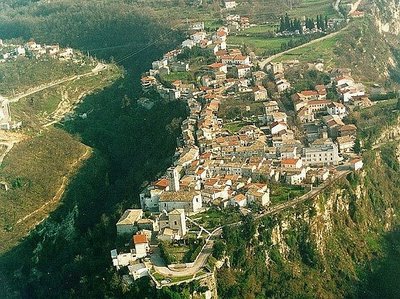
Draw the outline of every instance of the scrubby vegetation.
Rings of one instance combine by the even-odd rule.
[[[272,297],[284,298],[331,297],[340,298],[347,297],[374,298],[378,294],[386,294],[388,299],[399,296],[399,289],[393,278],[399,276],[399,269],[395,267],[399,262],[397,233],[389,234],[387,238],[383,236],[388,226],[394,228],[400,224],[391,215],[400,209],[398,188],[400,177],[398,171],[399,164],[396,158],[396,143],[384,147],[377,157],[373,151],[365,154],[366,170],[364,175],[355,174],[335,185],[320,196],[316,203],[306,203],[294,211],[288,211],[280,215],[265,217],[259,220],[247,218],[241,226],[233,226],[223,230],[223,245],[217,246],[226,249],[226,254],[229,258],[230,267],[223,266],[218,272],[218,291],[221,298],[259,298]],[[328,207],[333,203],[334,209],[339,209],[340,204],[348,204],[349,210],[336,211]],[[221,256],[221,250],[215,250],[215,255]],[[324,219],[323,213],[330,216]],[[362,194],[357,191],[361,186]]]

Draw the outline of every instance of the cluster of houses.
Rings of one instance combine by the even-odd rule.
[[[267,99],[267,91],[262,84],[262,80],[266,77],[266,73],[262,71],[256,71],[250,56],[245,54],[239,49],[228,49],[226,42],[229,31],[227,27],[223,26],[214,32],[210,34],[203,30],[205,24],[201,23],[196,23],[191,26],[190,38],[182,42],[181,47],[173,50],[165,54],[162,59],[153,62],[152,67],[146,75],[142,77],[141,82],[142,88],[144,92],[155,91],[165,100],[171,100],[197,98],[205,95],[209,98],[216,94],[237,94],[241,93],[252,94],[256,100],[262,101]],[[163,82],[163,76],[176,72],[190,72],[190,63],[178,57],[186,49],[191,49],[195,47],[207,49],[215,56],[214,62],[206,66],[202,67],[200,72],[197,72],[198,80],[201,88],[196,87],[193,83],[182,80],[177,80],[173,82]],[[199,28],[199,30],[193,30],[193,28]]]
[[[342,119],[356,108],[365,108],[373,105],[365,93],[364,85],[355,83],[350,74],[350,71],[346,69],[337,69],[332,72],[332,81],[340,99],[335,101],[327,98],[327,88],[323,85],[316,85],[314,90],[305,90],[295,94],[292,96],[293,104],[298,119],[302,126],[308,142],[312,143],[322,135],[334,140],[341,154],[352,152],[356,139],[357,127],[353,124],[345,124]]]
[[[282,62],[278,63],[274,63],[272,62],[267,65],[267,71],[271,72],[272,75],[273,73],[274,82],[276,86],[278,93],[281,93],[291,88],[291,85],[289,81],[285,79],[284,72],[284,66]]]
[[[296,115],[303,127],[306,142],[294,132],[299,130],[290,126],[287,114],[280,109],[278,102],[270,99],[263,83],[267,73],[261,70],[255,71],[251,57],[245,55],[238,49],[227,49],[225,41],[229,31],[227,27],[221,27],[210,38],[212,45],[216,45],[214,52],[216,62],[203,67],[207,70],[200,78],[200,86],[196,86],[192,83],[184,83],[180,80],[172,82],[174,92],[184,93],[191,113],[182,124],[182,136],[175,163],[160,180],[149,185],[140,196],[141,208],[147,210],[168,213],[175,209],[183,209],[187,215],[194,214],[214,205],[224,208],[231,206],[243,207],[254,202],[266,207],[270,202],[269,195],[270,191],[267,184],[254,182],[267,182],[272,180],[297,185],[326,180],[330,174],[331,167],[339,164],[343,159],[342,154],[351,152],[354,145],[357,128],[353,125],[345,125],[342,120],[349,110],[357,106],[365,107],[371,104],[365,94],[363,86],[354,82],[349,70],[333,70],[333,81],[342,101],[327,100],[327,86],[317,85],[314,90],[307,90],[294,94],[292,98]],[[218,115],[221,103],[231,96],[236,96],[241,93],[252,93],[254,101],[262,101],[264,105],[264,114],[257,117],[263,126],[245,125],[236,134],[224,129],[223,120]],[[278,91],[282,92],[290,89],[290,83],[284,78],[284,67],[282,63],[271,63],[265,68],[273,74]],[[200,30],[190,34],[191,38],[183,43],[181,47],[187,47],[190,41],[196,45],[207,42],[209,35],[202,30],[203,26],[200,24],[195,27]],[[153,75],[152,84],[145,84],[149,79],[149,75],[141,79],[144,90],[158,84],[157,78]],[[170,57],[181,48],[167,53],[164,58]],[[233,78],[227,78],[229,72]]]
[[[226,25],[228,28],[230,32],[234,32],[243,30],[247,29],[251,27],[250,20],[250,18],[246,16],[241,16],[236,14],[234,15],[230,15],[226,16],[225,21]]]
[[[129,273],[135,280],[141,277],[149,275],[149,255],[151,251],[150,246],[150,242],[157,241],[171,242],[180,240],[186,237],[188,230],[186,223],[185,211],[182,209],[173,209],[168,212],[165,210],[150,218],[145,218],[142,209],[129,209],[125,211],[116,224],[117,235],[130,241],[126,244],[131,249],[127,252],[118,253],[117,249],[111,250],[111,256],[113,264],[117,269],[124,267],[128,267]],[[162,185],[163,181],[158,183]]]
[[[74,52],[72,48],[68,48],[62,49],[58,44],[52,45],[42,45],[36,42],[32,39],[23,45],[7,44],[0,39],[0,62],[4,62],[17,59],[19,57],[25,57],[38,59],[45,56],[61,60],[70,60],[75,58]]]
[[[174,162],[164,175],[146,186],[140,195],[141,209],[125,211],[117,225],[118,235],[129,235],[131,249],[129,253],[118,254],[112,250],[113,263],[117,267],[128,265],[131,275],[135,278],[147,275],[148,266],[145,261],[150,249],[150,240],[172,242],[185,239],[188,232],[187,217],[214,207],[222,209],[233,207],[243,208],[251,206],[268,207],[271,202],[271,182],[305,186],[326,181],[333,173],[337,165],[342,163],[344,153],[351,152],[354,145],[357,127],[343,123],[343,119],[350,110],[371,105],[362,85],[355,83],[349,70],[338,69],[332,71],[332,83],[340,97],[340,102],[328,99],[327,86],[317,84],[313,90],[306,90],[292,95],[295,116],[300,122],[300,127],[295,124],[280,106],[277,100],[271,100],[264,85],[268,72],[272,74],[279,94],[292,88],[284,76],[285,66],[281,63],[269,63],[265,70],[256,70],[251,57],[237,49],[227,49],[226,40],[230,30],[223,26],[210,35],[204,31],[204,23],[198,22],[190,26],[190,38],[184,41],[180,47],[165,54],[162,59],[152,63],[152,68],[141,80],[143,92],[156,91],[166,100],[186,100],[190,113],[181,125],[182,135],[179,140]],[[236,132],[229,131],[224,126],[224,120],[219,117],[221,103],[242,93],[251,94],[255,102],[259,100],[264,108],[262,115],[257,115],[258,122],[243,124]],[[178,59],[185,48],[207,48],[215,55],[215,62],[200,67],[197,78],[193,82],[181,80],[163,83],[162,76],[171,72],[187,72],[191,70],[188,62]],[[362,160],[356,159],[350,163],[354,170],[362,167]],[[143,211],[149,211],[152,218],[143,218]]]

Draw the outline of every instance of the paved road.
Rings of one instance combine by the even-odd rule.
[[[258,63],[261,69],[262,69],[266,66],[265,65],[282,56],[290,52],[306,47],[310,45],[333,37],[337,35],[344,30],[348,28],[349,24],[343,28],[335,32],[326,35],[320,38],[315,39],[311,41],[296,47],[290,49],[271,56],[263,60],[262,60]]]
[[[337,35],[344,30],[348,28],[349,25],[346,25],[345,27],[335,32],[326,35],[320,38],[315,39],[311,41],[296,47],[290,49],[271,56],[265,59],[260,61],[259,64],[260,68],[263,69],[267,63],[271,62],[276,59],[292,51],[294,51],[308,46],[315,43],[331,38]],[[353,4],[349,13],[350,14],[357,10],[362,0],[358,0],[357,2]]]
[[[282,211],[293,207],[301,203],[313,198],[319,194],[319,193],[327,188],[339,179],[343,177],[352,172],[351,170],[342,170],[337,173],[334,177],[328,180],[319,186],[318,187],[314,187],[312,190],[305,194],[292,200],[279,204],[275,205],[270,208],[265,212],[262,214],[258,215],[255,217],[256,219],[261,218],[265,216],[272,215]]]
[[[178,270],[172,270],[167,267],[154,266],[155,271],[167,277],[177,277],[192,276],[196,274],[201,268],[203,268],[207,260],[207,258],[211,255],[214,242],[214,241],[209,238],[208,238],[203,249],[199,254],[195,262],[194,263],[193,267],[187,268],[183,268]]]

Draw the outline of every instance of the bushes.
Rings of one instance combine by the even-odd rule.
[[[167,248],[168,246],[169,245],[164,242],[160,242],[159,244],[160,254],[162,258],[163,258],[167,265],[172,264],[176,262],[176,258],[172,255],[169,252]]]
[[[183,261],[187,263],[194,262],[197,257],[199,254],[205,242],[203,239],[198,240],[194,240],[192,239],[188,241],[190,249],[189,250],[185,255],[183,259]]]
[[[226,245],[223,241],[219,240],[216,240],[214,244],[212,254],[216,259],[221,259],[223,256],[226,249]]]

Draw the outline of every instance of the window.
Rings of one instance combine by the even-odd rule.
[[[174,225],[177,225],[177,221],[174,221]]]

